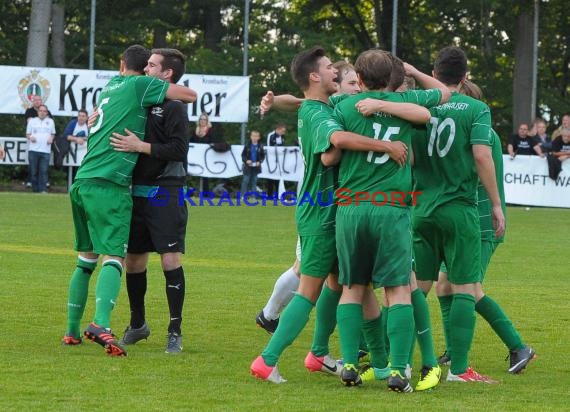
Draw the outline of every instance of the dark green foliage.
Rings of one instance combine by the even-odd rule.
[[[306,0],[272,1],[251,0],[250,8],[248,73],[251,79],[249,127],[269,132],[277,119],[288,122],[290,136],[295,130],[295,115],[269,113],[263,120],[255,115],[255,109],[266,90],[300,95],[289,74],[289,62],[300,49],[317,44],[324,45],[333,61],[342,58],[353,61],[360,52],[374,46],[390,50],[392,43],[392,0],[365,0],[357,2],[346,0]],[[470,0],[450,2],[446,0],[400,0],[398,14],[397,55],[424,71],[430,72],[434,56],[441,47],[452,44],[462,46],[468,54],[472,79],[481,86],[492,109],[494,125],[504,139],[512,130],[514,48],[516,32],[516,16],[521,12],[533,14],[533,1],[507,2],[496,0]],[[243,21],[244,1],[230,0],[97,0],[95,69],[117,70],[118,58],[126,46],[137,42],[148,47],[176,47],[188,56],[187,71],[193,73],[241,75],[243,71]],[[549,114],[556,123],[559,114],[570,111],[569,61],[570,18],[564,0],[540,2],[540,16],[537,115]],[[16,0],[0,3],[0,65],[23,65],[25,60],[28,24],[31,5],[31,0]],[[90,2],[83,0],[54,0],[64,4],[66,11],[66,67],[87,68],[89,57]],[[223,125],[230,142],[239,142],[240,125]],[[13,129],[9,121],[6,127],[1,116],[0,130]]]

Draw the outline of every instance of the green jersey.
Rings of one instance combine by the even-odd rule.
[[[434,107],[430,109],[432,117],[427,127],[427,135],[416,141],[413,146],[415,163],[415,184],[414,191],[421,192],[414,213],[421,216],[428,216],[440,206],[451,202],[475,206],[477,202],[477,194],[478,176],[472,151],[472,145],[491,145],[490,137],[491,121],[490,111],[487,105],[480,101],[465,95],[453,92],[448,102]]]
[[[341,204],[355,198],[357,192],[363,192],[368,195],[366,199],[359,201],[371,201],[392,206],[403,207],[410,204],[410,193],[412,189],[412,181],[411,168],[409,159],[402,168],[385,153],[354,151],[344,151],[339,171],[339,195]],[[386,141],[401,141],[409,147],[412,143],[412,137],[414,133],[414,126],[409,122],[386,113],[376,113],[371,116],[365,117],[356,110],[355,106],[358,101],[367,98],[396,102],[404,102],[415,103],[425,107],[430,107],[438,104],[441,98],[440,90],[432,90],[412,90],[402,93],[369,91],[353,95],[337,103],[335,107],[334,115],[343,129],[365,136]],[[359,194],[360,200],[364,194]]]
[[[302,236],[318,235],[328,233],[334,233],[335,227],[336,206],[333,200],[334,192],[338,186],[338,167],[325,167],[321,161],[321,154],[327,151],[330,147],[330,138],[332,133],[343,130],[333,118],[333,108],[324,102],[313,100],[305,100],[301,105],[298,111],[298,136],[305,167],[303,183],[297,199],[296,218],[298,234]]]
[[[165,98],[169,83],[153,77],[143,76],[117,76],[110,80],[101,93],[97,108],[99,115],[95,124],[90,130],[90,134],[87,143],[87,153],[76,175],[76,179],[82,179],[95,178],[108,180],[123,186],[131,185],[132,172],[138,157],[138,153],[123,152],[115,151],[110,144],[110,138],[113,132],[125,134],[125,128],[134,133],[143,141],[148,107],[161,103]]]
[[[495,231],[493,227],[492,210],[492,206],[487,192],[480,181],[477,188],[478,198],[478,209],[480,221],[481,235],[482,240],[498,242],[503,242],[504,235],[499,238],[495,238]],[[490,129],[492,149],[492,156],[495,168],[496,180],[504,216],[506,216],[506,206],[503,179],[503,158],[501,140],[497,133],[492,129]]]

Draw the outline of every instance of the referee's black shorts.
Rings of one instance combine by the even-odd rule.
[[[185,252],[185,238],[188,215],[187,205],[179,187],[160,187],[156,196],[150,199],[146,197],[133,197],[133,206],[129,237],[128,252],[138,254],[149,252],[168,253]]]

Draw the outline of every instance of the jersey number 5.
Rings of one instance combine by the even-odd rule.
[[[91,128],[89,132],[90,134],[94,133],[100,129],[102,125],[104,116],[104,105],[109,102],[109,97],[103,99],[102,100],[97,109],[98,115],[96,123]]]
[[[389,159],[389,155],[385,153],[381,156],[378,155],[378,153],[372,151],[368,151],[367,162],[372,163],[378,164],[382,164],[386,163]],[[381,140],[386,141],[390,141],[390,137],[393,135],[397,135],[400,131],[400,127],[388,127]],[[381,123],[373,123],[374,139],[378,140],[380,136],[382,127]]]
[[[456,128],[454,120],[450,118],[445,118],[440,124],[440,119],[435,117],[431,117],[430,121],[432,128],[428,145],[428,156],[433,156],[433,149],[435,144],[436,150],[439,157],[445,157],[448,153],[453,143],[455,136],[456,132]],[[440,140],[442,139],[442,135],[446,128],[449,128],[448,139],[443,149],[440,149]]]

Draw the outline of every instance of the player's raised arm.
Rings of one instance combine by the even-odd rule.
[[[194,90],[187,87],[170,83],[167,90],[166,97],[171,100],[179,100],[183,102],[190,103],[194,102],[197,98],[197,94]]]
[[[440,103],[444,103],[448,101],[451,96],[450,90],[441,82],[433,77],[426,74],[420,71],[410,64],[405,62],[404,63],[405,75],[412,77],[425,89],[439,89],[442,95]]]

